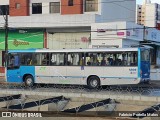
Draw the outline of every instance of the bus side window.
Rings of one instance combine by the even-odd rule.
[[[127,54],[123,53],[122,56],[122,64],[123,66],[127,66]]]
[[[21,61],[21,65],[25,65],[25,55],[23,54],[21,54],[21,59],[20,57]]]
[[[49,53],[42,53],[41,55],[42,61],[42,65],[49,65]]]
[[[36,65],[40,65],[40,53],[35,53],[32,61],[32,64],[36,66]]]
[[[27,65],[32,65],[32,53],[27,53],[25,54]]]
[[[15,58],[12,54],[12,56],[10,56],[9,61],[9,66],[13,67],[15,62]]]
[[[57,65],[62,66],[64,65],[64,59],[65,61],[64,56],[65,58],[64,53],[60,53],[59,56],[59,64]]]
[[[51,57],[50,63],[51,61],[51,65],[56,65],[56,56],[57,58],[56,54],[53,54],[52,52],[50,59]]]
[[[86,66],[90,66],[92,63],[91,62],[93,61],[90,55],[90,53],[85,53],[85,62],[86,60],[85,64]]]
[[[19,66],[19,56],[16,55],[14,58],[15,58],[14,65],[15,66]]]
[[[63,53],[51,53],[51,56],[49,62],[50,60],[51,65],[56,66],[61,66],[65,65],[65,54]]]
[[[73,60],[72,53],[68,53],[67,62],[67,63],[68,66],[72,65]]]
[[[82,62],[81,53],[68,53],[67,60],[67,65],[72,66],[70,65],[76,66],[81,64]]]

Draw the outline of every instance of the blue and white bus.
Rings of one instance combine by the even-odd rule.
[[[54,84],[66,84],[87,85],[91,88],[96,88],[103,85],[118,85],[137,84],[145,81],[149,81],[150,77],[150,56],[149,49],[143,47],[141,48],[116,48],[94,49],[65,49],[59,50],[41,49],[19,50],[10,50],[8,54],[8,60],[7,65],[6,76],[7,82],[16,83],[25,83],[26,86],[31,86],[35,83]]]

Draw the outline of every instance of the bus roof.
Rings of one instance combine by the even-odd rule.
[[[9,50],[9,53],[18,52],[107,52],[105,51],[110,52],[127,51],[138,51],[138,48],[97,48],[99,49],[95,48],[97,49],[89,48],[91,49],[60,49],[56,50],[48,49],[33,49],[19,50]]]

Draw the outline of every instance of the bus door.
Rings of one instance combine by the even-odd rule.
[[[20,76],[20,62],[19,55],[15,53],[10,54],[8,55],[7,70],[7,81],[10,82],[21,82],[22,80]]]
[[[141,54],[141,78],[144,79],[149,79],[150,77],[150,50],[148,49],[142,49]]]

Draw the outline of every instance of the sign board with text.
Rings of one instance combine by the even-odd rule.
[[[22,49],[37,48],[43,48],[44,34],[42,29],[10,29],[8,35],[8,49]],[[5,34],[4,30],[0,30],[0,48],[4,50],[5,48]]]

